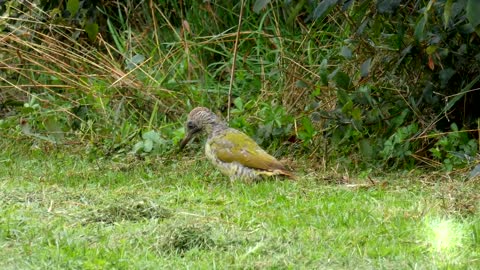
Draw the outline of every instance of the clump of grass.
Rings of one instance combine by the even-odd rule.
[[[197,249],[208,250],[213,248],[217,245],[215,240],[213,239],[212,234],[213,230],[211,226],[207,224],[186,224],[188,225],[173,226],[175,225],[170,226],[167,230],[164,236],[159,239],[158,243],[158,249],[168,253],[183,254],[188,251],[192,249]]]
[[[165,219],[171,217],[173,214],[169,209],[162,207],[150,200],[125,201],[119,200],[100,208],[96,207],[89,213],[84,223],[90,223],[97,222],[109,224],[125,221],[130,221],[134,222],[146,219]]]

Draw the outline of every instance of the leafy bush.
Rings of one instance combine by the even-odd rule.
[[[183,1],[140,2],[132,1],[3,1],[0,8],[4,16],[0,21],[1,39],[5,41],[0,48],[0,77],[5,91],[0,93],[0,132],[21,136],[56,144],[74,141],[93,146],[101,154],[134,152],[138,154],[171,153],[182,135],[181,128],[187,112],[200,104],[226,115],[231,126],[244,130],[265,147],[285,145],[313,159],[330,157],[331,162],[343,162],[361,167],[411,168],[420,163],[436,166],[440,161],[447,170],[467,164],[476,156],[475,134],[466,131],[478,129],[480,72],[479,2],[474,0],[400,1],[390,0],[274,1],[255,0],[240,2]]]

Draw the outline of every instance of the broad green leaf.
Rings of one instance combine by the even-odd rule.
[[[258,14],[261,11],[269,4],[270,0],[256,0],[253,7],[253,11]]]
[[[78,11],[80,6],[79,0],[68,0],[66,8],[70,13],[70,17],[74,17]]]
[[[351,85],[351,81],[349,76],[345,73],[341,71],[340,71],[336,74],[335,79],[336,85],[341,88],[345,90],[347,90],[349,89]]]
[[[89,23],[87,24],[86,24],[84,29],[87,34],[89,39],[92,41],[94,41],[98,33],[99,29],[99,28],[97,23]]]
[[[148,139],[144,141],[143,150],[148,153],[149,152],[151,152],[153,148],[153,141]]]
[[[235,106],[238,110],[243,111],[244,106],[243,101],[240,97],[236,97],[238,98],[235,98],[233,102]]]
[[[419,41],[423,41],[424,39],[425,34],[424,31],[428,15],[426,14],[425,13],[417,23],[415,27],[414,35],[418,42]]]
[[[149,131],[143,134],[142,137],[145,141],[147,141],[149,140],[158,144],[161,144],[162,142],[162,140],[160,136],[156,131],[152,130]]]
[[[144,142],[142,141],[138,142],[134,145],[134,146],[132,150],[134,153],[138,153],[139,151],[139,150],[143,149],[144,145]]]
[[[315,131],[310,118],[306,117],[305,116],[302,120],[302,122],[304,129],[309,135],[313,136],[314,132]]]
[[[480,1],[478,0],[468,0],[466,7],[466,16],[472,26],[475,28],[480,24]]]

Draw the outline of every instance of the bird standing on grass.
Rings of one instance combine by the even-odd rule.
[[[186,135],[179,145],[181,149],[192,139],[194,135],[204,131],[208,136],[205,146],[205,153],[208,159],[224,174],[228,176],[233,180],[237,179],[250,180],[257,179],[263,176],[282,175],[294,179],[293,173],[288,170],[275,158],[266,152],[251,138],[245,134],[235,129],[227,127],[229,126],[206,107],[197,107],[190,112],[186,123]]]

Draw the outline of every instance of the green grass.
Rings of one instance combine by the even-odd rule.
[[[377,184],[373,186],[364,185],[370,181],[352,178],[356,186],[332,183],[331,179],[342,179],[333,173],[322,175],[309,171],[297,181],[270,180],[251,184],[240,182],[231,183],[215,171],[207,161],[200,157],[188,157],[186,153],[174,160],[165,160],[160,157],[147,157],[144,161],[129,157],[96,160],[79,150],[71,149],[17,150],[13,151],[6,148],[0,156],[0,269],[157,269],[162,268],[223,269],[227,268],[314,269],[478,269],[480,265],[480,224],[478,182],[467,182],[449,179],[439,173],[438,177],[422,175],[389,175],[373,179]]]

